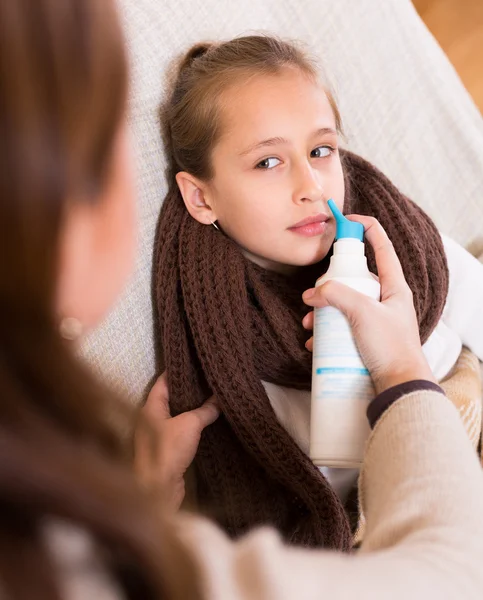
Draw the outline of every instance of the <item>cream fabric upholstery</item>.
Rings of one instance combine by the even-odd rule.
[[[409,0],[305,0],[301,3],[290,0],[242,0],[221,2],[217,0],[118,0],[125,25],[132,69],[131,125],[139,176],[139,254],[134,276],[122,299],[103,325],[84,343],[83,352],[87,359],[134,402],[140,400],[156,371],[151,292],[151,259],[155,225],[165,191],[164,163],[157,116],[166,76],[173,58],[193,43],[202,40],[221,39],[256,31],[265,31],[303,40],[324,65],[338,97],[349,147],[372,161],[433,217],[441,230],[465,246],[477,250],[483,239],[483,120],[442,51],[420,20]]]

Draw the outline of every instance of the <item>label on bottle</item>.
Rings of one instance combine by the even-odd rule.
[[[348,321],[340,311],[331,306],[315,310],[315,320],[314,329],[318,334],[314,337],[311,426],[311,457],[317,465],[324,465],[344,467],[357,466],[362,460],[365,443],[369,433],[369,428],[366,416],[366,409],[375,394],[371,377],[360,356]]]
[[[331,307],[324,308],[315,310],[315,328],[322,334],[315,336],[313,353],[314,367],[314,375],[335,375],[337,380],[342,381],[340,375],[347,376],[353,375],[359,377],[363,375],[371,378],[369,372],[363,363],[352,335],[350,326],[346,318],[338,309]],[[328,392],[324,385],[324,395]]]

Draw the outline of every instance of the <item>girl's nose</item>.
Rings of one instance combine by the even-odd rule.
[[[309,202],[316,202],[324,198],[324,189],[322,181],[322,175],[309,164],[305,164],[299,171],[297,178],[297,182],[294,191],[293,199],[296,204],[301,204]]]

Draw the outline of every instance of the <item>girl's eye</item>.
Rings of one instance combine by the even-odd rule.
[[[323,145],[325,146],[320,146],[312,150],[310,156],[313,158],[324,158],[329,156],[333,153],[334,149],[330,146]]]
[[[256,166],[257,169],[271,169],[277,166],[282,162],[278,159],[274,157],[269,157],[259,162]]]

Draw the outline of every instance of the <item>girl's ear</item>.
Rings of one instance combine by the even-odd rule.
[[[178,172],[176,175],[176,180],[181,194],[186,207],[191,216],[201,223],[207,225],[217,220],[217,218],[207,199],[204,184],[199,180],[186,172]]]

